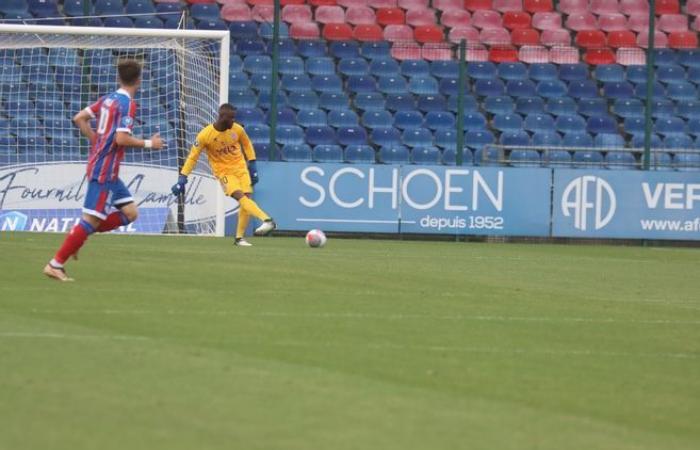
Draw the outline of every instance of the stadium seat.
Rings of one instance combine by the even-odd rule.
[[[344,162],[344,157],[342,148],[338,145],[332,144],[328,144],[326,145],[318,145],[313,148],[312,155],[312,159],[314,162],[331,163],[339,163]]]
[[[354,75],[348,77],[346,85],[347,90],[352,93],[364,94],[369,93],[375,93],[377,90],[377,85],[373,77],[365,75]]]
[[[552,116],[548,114],[530,114],[525,117],[523,128],[528,131],[536,133],[545,132],[551,131],[555,129],[555,122]]]
[[[608,168],[613,169],[633,169],[638,167],[638,164],[633,154],[629,152],[608,152],[605,157],[605,164]]]
[[[518,167],[539,167],[541,164],[541,156],[539,152],[535,150],[531,149],[516,149],[511,151],[509,157],[511,165]]]
[[[304,74],[304,61],[300,57],[294,56],[289,56],[280,58],[279,65],[279,73],[285,75],[300,75]]]
[[[497,73],[499,78],[507,81],[514,80],[525,80],[528,76],[527,71],[527,67],[523,64],[519,62],[515,63],[503,63],[498,65]]]
[[[677,133],[666,136],[663,141],[663,147],[668,149],[689,150],[694,149],[695,145],[691,137],[686,134],[682,134]]]
[[[591,98],[583,98],[578,100],[577,103],[578,104],[577,111],[580,114],[587,117],[594,116],[599,116],[608,114],[608,105],[606,99],[601,98],[597,97]]]
[[[371,61],[377,59],[390,58],[390,44],[385,41],[380,41],[376,42],[364,42],[362,45],[361,52],[363,57]]]
[[[353,31],[349,24],[343,23],[328,23],[323,26],[322,35],[323,38],[329,41],[347,41],[351,40],[353,35]]]
[[[403,9],[397,8],[391,7],[393,8],[380,8],[376,10],[376,18],[378,24],[385,27],[391,25],[398,25],[405,24],[405,14]]]
[[[374,149],[368,145],[359,144],[357,145],[348,145],[345,150],[345,162],[352,163],[357,163],[372,164],[376,162],[376,155]]]
[[[604,160],[603,156],[601,152],[593,151],[575,151],[573,157],[574,167],[581,168],[602,167]]]
[[[632,85],[627,82],[624,81],[620,82],[616,82],[604,83],[603,90],[603,94],[610,99],[616,100],[619,99],[625,99],[632,98],[634,94],[634,89]]]
[[[532,97],[536,96],[536,87],[534,83],[528,79],[524,80],[512,80],[508,81],[506,87],[506,91],[507,95],[518,98],[521,97]]]
[[[336,133],[337,133],[338,142],[342,145],[348,146],[349,145],[366,145],[368,136],[364,128],[360,127],[342,127],[337,129]],[[373,133],[379,130],[391,130],[391,128],[375,129]]]
[[[625,81],[625,72],[622,66],[615,64],[611,65],[600,65],[594,68],[593,75],[595,79],[601,82],[620,82]]]
[[[561,136],[557,132],[550,130],[546,130],[548,131],[537,132],[533,134],[532,139],[532,145],[540,147],[554,147],[561,146]]]
[[[299,145],[304,144],[304,133],[301,127],[294,125],[283,125],[276,128],[276,139],[277,143],[284,145]]]
[[[397,111],[393,118],[393,126],[401,130],[404,130],[410,128],[420,128],[423,124],[424,119],[423,115],[418,111],[414,111],[406,110],[404,111]]]
[[[338,6],[321,5],[316,8],[314,16],[315,21],[321,24],[340,24],[345,22],[345,11],[342,7]]]
[[[606,41],[608,46],[612,48],[617,49],[632,47],[636,47],[636,37],[634,33],[630,31],[626,30],[621,30],[619,31],[612,31],[608,33]],[[615,59],[620,63],[619,58]]]
[[[319,100],[319,108],[325,109],[329,111],[338,110],[347,110],[349,106],[349,101],[345,94],[341,94],[332,92],[325,92],[320,95]]]
[[[322,127],[327,125],[327,117],[326,113],[322,110],[318,109],[300,109],[296,115],[297,119],[297,123],[301,126],[305,128],[314,127]],[[294,106],[291,103],[292,95],[290,95],[290,106]],[[308,129],[307,131],[307,142],[308,140]]]
[[[433,145],[433,138],[432,134],[429,130],[425,129],[417,128],[409,128],[404,130],[402,134],[402,143],[407,146],[411,148],[418,147],[427,147]]]
[[[589,133],[597,134],[602,133],[614,134],[617,133],[617,122],[611,117],[607,115],[600,116],[593,116],[588,118],[586,128]]]
[[[353,38],[359,41],[381,41],[383,38],[383,32],[382,28],[375,24],[364,24],[362,25],[358,25],[354,28],[353,33]]]
[[[520,97],[516,99],[516,105],[515,112],[523,115],[535,113],[539,113],[544,112],[545,108],[544,100],[540,97],[530,96],[532,97]]]
[[[594,81],[587,79],[578,81],[570,81],[568,87],[567,92],[569,96],[576,99],[587,98],[594,98],[598,97],[598,88]]]
[[[675,111],[678,116],[688,119],[695,119],[700,118],[700,100],[696,99],[691,100],[683,100],[676,103],[676,109]]]
[[[312,89],[319,93],[330,92],[335,92],[339,93],[342,92],[342,81],[337,75],[333,74],[331,75],[318,75],[313,77],[311,87],[312,85]]]
[[[236,120],[240,123],[245,126],[250,125],[265,124],[266,120],[265,115],[261,109],[257,108],[250,108],[252,109],[238,107],[236,113]]]
[[[501,131],[512,131],[521,130],[523,127],[523,121],[521,116],[516,113],[511,114],[495,115],[493,119],[491,124],[494,129]]]
[[[218,4],[200,3],[198,4],[194,4],[190,6],[190,11],[192,18],[196,21],[217,21],[220,17],[220,12]],[[97,3],[96,5],[96,14],[97,12]]]
[[[101,16],[118,15],[124,14],[124,6],[122,0],[96,0],[94,4],[94,13]],[[9,11],[4,10],[6,6],[0,7],[0,11],[6,14],[20,12],[22,11],[17,9],[18,5],[24,4],[24,11],[27,11],[26,1],[10,0],[7,2],[3,1],[3,5],[9,2],[9,6],[13,9]],[[218,7],[217,9],[217,18],[218,16]]]
[[[350,110],[335,110],[328,113],[328,124],[334,127],[339,128],[357,127],[359,124],[359,117],[354,111]]]
[[[369,73],[375,76],[388,77],[394,77],[400,74],[400,68],[399,64],[396,60],[387,58],[388,59],[378,59],[372,60],[369,66]]]
[[[352,6],[347,8],[345,16],[345,20],[349,23],[353,25],[363,25],[376,24],[377,22],[374,10],[366,6],[356,5],[358,6]]]
[[[447,103],[444,97],[437,95],[421,95],[417,97],[417,107],[420,111],[424,112],[437,111],[443,111],[447,109]]]
[[[389,164],[404,164],[410,162],[410,153],[408,149],[404,146],[395,146],[391,147],[382,147],[379,152],[379,162]]]
[[[472,24],[475,28],[480,29],[498,28],[502,28],[502,20],[501,16],[497,11],[487,10],[479,10],[472,13]]]
[[[390,127],[393,120],[391,113],[387,111],[377,110],[371,110],[365,112],[362,116],[361,122],[364,127],[370,129],[381,128],[386,127]]]
[[[654,132],[662,136],[667,136],[675,134],[684,134],[686,131],[686,126],[685,122],[681,119],[676,117],[669,117],[665,118],[659,118],[655,121],[654,128]]]
[[[436,165],[440,163],[441,157],[441,153],[437,148],[433,147],[426,147],[422,148],[415,148],[411,153],[411,161],[413,164],[432,165]]]
[[[314,22],[295,22],[291,23],[289,33],[291,38],[298,39],[318,39],[320,36],[320,30],[318,24]],[[315,50],[321,46],[317,44],[313,44],[312,46],[308,46],[302,47],[309,51],[313,48]],[[326,52],[324,48],[324,53],[320,54],[316,53],[315,55],[320,56]],[[300,54],[301,50],[301,43],[300,45]]]
[[[312,154],[311,149],[308,144],[298,143],[296,144],[287,144],[283,146],[282,151],[282,160],[292,162],[312,162]]]
[[[555,122],[556,129],[557,131],[565,134],[565,138],[568,134],[579,133],[586,129],[586,121],[580,115],[572,113],[568,115],[562,115],[558,116]]]
[[[493,114],[507,114],[515,112],[515,104],[513,100],[510,96],[497,96],[495,97],[488,97],[484,100],[483,107],[486,112]]]
[[[493,79],[478,79],[474,84],[474,91],[475,95],[484,97],[491,96],[499,96],[505,94],[505,87],[502,81],[497,78]]]
[[[455,126],[455,117],[452,113],[448,112],[435,111],[431,111],[426,114],[425,119],[425,124],[428,128],[432,130],[449,129],[453,129]]]
[[[400,76],[393,77],[379,77],[378,82],[378,90],[383,93],[388,94],[404,94],[408,93],[406,81]]]
[[[567,87],[565,83],[561,81],[557,80],[543,80],[538,83],[536,88],[537,94],[544,98],[553,98],[562,97],[567,94]]]
[[[430,76],[430,66],[427,61],[419,60],[405,60],[400,63],[400,71],[401,75],[408,77],[425,77]]]
[[[513,45],[517,46],[530,45],[535,46],[540,43],[540,35],[538,31],[533,29],[527,28],[517,29],[512,31],[511,36],[511,40]]]
[[[625,146],[625,142],[622,136],[616,133],[600,133],[595,136],[593,146],[599,148],[621,148]]]
[[[333,128],[323,125],[317,126],[312,126],[306,129],[305,134],[305,139],[308,144],[312,146],[323,145],[333,145],[337,142],[336,134]]]
[[[522,130],[510,130],[502,133],[499,139],[499,144],[506,147],[521,146],[530,146],[530,137],[528,133]]]
[[[386,108],[391,111],[412,110],[416,109],[416,103],[412,95],[405,93],[400,94],[388,94],[386,97]]]
[[[359,56],[359,43],[352,41],[338,41],[330,43],[329,48],[330,54],[335,57],[340,59],[347,58],[354,58]]]
[[[441,159],[442,164],[447,165],[456,165],[456,154],[454,148],[444,149]],[[464,149],[462,153],[462,161],[463,165],[470,165],[474,164],[474,156],[472,152],[468,149]]]

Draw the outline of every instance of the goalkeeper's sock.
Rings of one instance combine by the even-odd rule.
[[[107,216],[107,217],[99,226],[96,231],[99,232],[106,232],[111,231],[121,226],[127,226],[130,222],[124,213],[120,211],[115,211]]]
[[[243,209],[251,215],[261,220],[267,220],[271,217],[262,210],[259,207],[253,200],[246,196],[244,196],[239,200],[239,203]]]
[[[250,215],[245,209],[241,208],[239,210],[237,228],[235,237],[238,239],[244,237],[246,229],[249,223]]]
[[[63,244],[56,254],[53,260],[61,266],[66,262],[69,257],[77,252],[88,238],[90,234],[96,232],[93,226],[83,219],[81,219],[79,223],[73,227],[65,239]]]

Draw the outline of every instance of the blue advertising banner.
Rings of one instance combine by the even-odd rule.
[[[82,209],[20,209],[16,210],[0,210],[0,232],[20,231],[41,232],[53,232],[66,233],[79,221],[82,215]],[[138,220],[126,226],[120,227],[114,230],[115,233],[148,233],[159,234],[163,232],[170,212],[169,208],[140,208]]]
[[[545,169],[461,168],[454,167],[289,163],[261,163],[262,182],[256,187],[256,198],[265,209],[274,216],[281,230],[305,230],[318,227],[327,231],[488,235],[545,236],[549,235],[551,170]]]
[[[697,173],[633,171],[621,171],[579,170],[554,170],[553,237],[575,237],[694,240],[700,239],[700,178]]]

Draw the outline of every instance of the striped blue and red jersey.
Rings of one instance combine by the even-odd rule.
[[[101,98],[96,102],[85,109],[91,116],[97,120],[96,139],[91,148],[88,159],[87,172],[88,180],[103,183],[117,180],[120,164],[124,156],[124,147],[115,145],[116,132],[131,133],[135,121],[136,103],[124,89],[120,89],[115,92]]]

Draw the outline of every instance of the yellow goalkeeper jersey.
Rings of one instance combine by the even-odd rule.
[[[231,128],[224,131],[217,131],[211,123],[200,131],[194,144],[181,171],[182,175],[189,175],[195,167],[202,150],[205,150],[214,175],[219,178],[227,174],[247,169],[246,161],[256,159],[254,148],[243,127],[239,123],[234,123]]]

